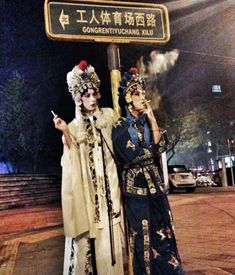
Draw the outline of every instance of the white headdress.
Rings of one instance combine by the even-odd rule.
[[[90,88],[97,92],[96,98],[99,99],[100,97],[99,90],[100,84],[100,80],[95,71],[94,67],[88,64],[86,60],[82,60],[79,64],[74,67],[67,75],[67,79],[68,89],[71,94],[76,106],[75,109],[75,114],[76,122],[78,129],[76,139],[78,143],[86,141],[87,135],[86,131],[84,128],[84,124],[81,111],[82,103],[81,97],[87,93]]]
[[[100,80],[96,73],[94,68],[90,65],[88,65],[86,60],[82,60],[79,64],[74,67],[67,75],[67,79],[68,89],[72,96],[76,104],[77,105],[81,105],[81,97],[86,93],[88,89],[94,89],[95,91],[99,91],[100,84]]]

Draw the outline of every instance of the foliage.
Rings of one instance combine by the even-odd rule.
[[[184,161],[188,166],[207,166],[207,165],[212,157],[215,161],[218,156],[227,154],[227,150],[226,143],[228,138],[233,136],[233,121],[234,114],[231,107],[234,102],[232,94],[223,94],[218,97],[214,97],[214,95],[209,93],[204,93],[204,96],[198,101],[199,96],[196,94],[190,97],[186,96],[183,97],[183,102],[179,93],[174,96],[173,94],[166,93],[161,96],[161,103],[156,113],[156,116],[162,127],[167,129],[168,137],[169,141],[167,153],[169,163],[173,157],[177,163]]]
[[[209,124],[209,120],[207,112],[207,110],[201,106],[197,106],[187,113],[186,113],[182,119],[181,144],[182,142],[186,148],[192,149],[196,149],[199,145],[203,146],[207,144],[208,140],[207,132],[208,130]]]
[[[32,158],[35,167],[36,157],[40,148],[40,141],[42,128],[33,110],[30,106],[30,102],[33,94],[34,94],[33,90],[26,82],[24,76],[15,71],[6,81],[0,88],[1,103],[0,104],[0,136],[1,158],[11,162],[13,166],[13,172],[19,172],[24,162],[27,158]]]
[[[187,161],[189,166],[197,166],[200,162],[200,165],[207,166],[210,157],[216,159],[219,153],[221,155],[226,154],[226,139],[230,136],[231,128],[229,127],[229,123],[230,119],[223,110],[225,106],[226,106],[221,97],[219,104],[215,104],[215,100],[209,100],[199,105],[195,104],[193,108],[182,113],[180,106],[178,110],[181,122],[180,138],[176,146],[176,150],[177,154]],[[218,152],[219,147],[223,148]]]

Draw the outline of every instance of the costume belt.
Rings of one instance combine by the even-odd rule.
[[[129,164],[131,163],[124,164],[123,169],[124,170],[134,169],[143,168],[150,165],[154,165],[154,163],[153,159],[149,159],[147,160],[141,162],[143,163],[139,164]]]
[[[145,196],[149,194],[154,195],[159,193],[160,194],[162,190],[161,189],[161,184],[162,186],[161,179],[158,169],[154,163],[150,163],[148,164],[144,163],[144,165],[140,165],[136,167],[130,167],[125,169],[124,173],[124,177],[126,177],[126,188],[125,192],[132,194],[138,195]],[[135,178],[138,173],[143,173],[146,181],[147,186],[145,187],[136,187],[135,184]],[[151,172],[152,176],[150,174]]]

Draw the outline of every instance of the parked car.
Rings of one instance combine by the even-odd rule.
[[[208,174],[204,173],[206,174],[198,174],[196,180],[196,185],[199,187],[208,187],[217,186],[217,185],[213,180],[213,175]]]
[[[186,190],[186,192],[190,193],[195,191],[196,187],[196,182],[195,178],[190,170],[187,169],[185,165],[170,165],[168,166],[169,182],[169,191],[171,194],[174,190],[178,189],[179,190]]]

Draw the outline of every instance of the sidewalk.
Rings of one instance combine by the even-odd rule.
[[[0,211],[0,275],[10,275],[14,274],[18,275],[33,274],[53,274],[57,275],[61,274],[63,263],[64,237],[63,233],[61,207],[58,205],[48,205],[50,206],[45,206],[6,210]],[[60,270],[57,274],[53,271]]]
[[[178,246],[185,270],[187,275],[222,275],[235,274],[235,266],[234,262],[235,252],[234,246],[235,240],[235,208],[234,204],[235,194],[235,187],[214,187],[212,188],[198,188],[195,193],[190,194],[182,193],[169,195],[170,204],[172,208],[178,243]],[[20,209],[16,209],[0,211],[0,275],[23,275],[27,274],[40,275],[62,275],[63,265],[64,241],[61,210],[59,205]]]
[[[21,208],[5,210],[0,211],[0,238],[1,236],[0,243],[7,235],[9,239],[9,234],[25,233],[26,232],[37,230],[44,228],[49,228],[55,226],[62,226],[62,217],[61,206],[57,204],[48,205],[35,207],[25,208]]]
[[[234,188],[228,192],[224,189],[218,189],[223,192],[216,192],[185,194],[175,194],[169,196],[170,204],[172,208],[176,232],[176,236],[179,250],[186,273],[186,275],[235,275],[235,263],[234,259],[235,255],[235,250],[234,246],[235,240],[235,206],[234,202],[235,198]]]

